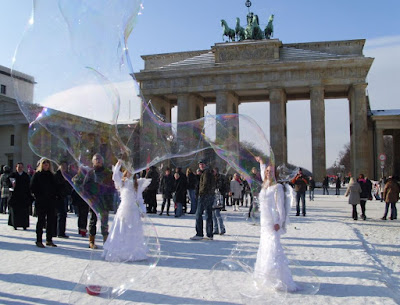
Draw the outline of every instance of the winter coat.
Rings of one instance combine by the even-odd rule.
[[[349,204],[356,205],[360,203],[360,195],[362,191],[360,184],[357,182],[355,182],[348,185],[345,195],[346,197],[349,196]]]
[[[215,186],[216,188],[215,178],[213,174],[209,169],[205,169],[202,173],[200,177],[199,186],[199,196],[208,195],[215,195]]]
[[[179,178],[175,180],[175,191],[174,202],[184,204],[186,203],[186,201],[187,185],[186,176],[180,176]]]
[[[47,207],[55,207],[55,204],[58,197],[58,190],[56,181],[55,176],[52,172],[48,171],[39,171],[34,174],[31,181],[31,190],[35,197],[35,205],[37,208],[46,206]]]
[[[189,175],[187,177],[187,188],[190,190],[195,190],[197,186],[198,182],[198,181],[195,174],[193,173],[189,173]]]
[[[296,175],[296,176],[291,182],[294,186],[294,190],[297,192],[304,192],[307,190],[307,186],[308,182],[305,176],[303,175]]]
[[[399,193],[400,191],[398,183],[394,180],[392,179],[388,179],[387,183],[385,185],[383,193],[384,193],[384,199],[386,203],[396,203],[399,199]]]
[[[235,199],[240,199],[242,196],[242,192],[243,186],[238,181],[233,179],[230,183],[230,191],[232,194],[232,198]]]
[[[171,199],[172,197],[172,193],[174,192],[175,188],[175,182],[174,178],[172,174],[168,174],[170,175],[163,175],[163,176],[160,183],[160,191],[163,196],[163,198],[167,199]]]
[[[155,167],[150,167],[150,168],[145,177],[147,179],[151,179],[151,183],[150,184],[146,189],[146,191],[157,191],[159,186],[160,178],[159,179],[159,174]]]
[[[369,189],[368,185],[365,179],[358,179],[358,183],[360,184],[361,188],[362,191],[360,196],[361,200],[368,200],[370,198],[371,194],[370,190]]]

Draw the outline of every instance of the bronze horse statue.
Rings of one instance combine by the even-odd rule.
[[[270,15],[268,23],[264,31],[265,37],[266,39],[270,39],[273,35],[273,25],[274,15],[272,15],[274,14]]]
[[[221,21],[221,25],[223,28],[223,34],[222,38],[224,38],[224,36],[226,36],[228,37],[228,41],[235,41],[235,30],[232,29],[228,26],[226,21],[222,19]]]
[[[236,24],[235,31],[236,37],[238,41],[242,41],[245,40],[245,30],[240,24],[240,20],[237,16],[236,20]]]

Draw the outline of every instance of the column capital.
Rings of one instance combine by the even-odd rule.
[[[273,88],[269,90],[269,99],[270,103],[276,103],[287,102],[286,95],[286,91],[282,88]]]

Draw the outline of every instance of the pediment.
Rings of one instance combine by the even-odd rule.
[[[0,115],[15,114],[21,113],[21,112],[17,103],[15,100],[5,97],[1,97],[0,95]]]

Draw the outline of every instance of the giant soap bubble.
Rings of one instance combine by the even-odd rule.
[[[141,94],[133,72],[127,42],[143,7],[141,0],[58,0],[35,0],[27,29],[16,51],[12,69],[16,99],[21,110],[29,122],[29,145],[38,156],[45,157],[57,163],[65,160],[70,164],[70,171],[62,173],[79,194],[100,217],[109,207],[104,205],[102,200],[110,191],[110,184],[89,185],[85,183],[92,172],[92,156],[99,152],[104,158],[107,168],[121,158],[132,173],[138,173],[154,165],[158,166],[169,161],[187,166],[193,159],[206,158],[210,161],[222,162],[229,168],[243,176],[249,183],[261,184],[252,179],[251,168],[258,165],[253,157],[262,156],[266,163],[274,164],[274,156],[262,130],[252,118],[237,114],[208,115],[198,120],[174,124],[165,121]],[[73,302],[83,299],[85,292],[102,296],[106,301],[118,296],[141,279],[157,264],[160,251],[156,232],[150,221],[144,216],[144,223],[149,251],[149,258],[145,263],[109,262],[98,256],[91,260],[71,298]],[[216,157],[208,152],[215,152]]]

